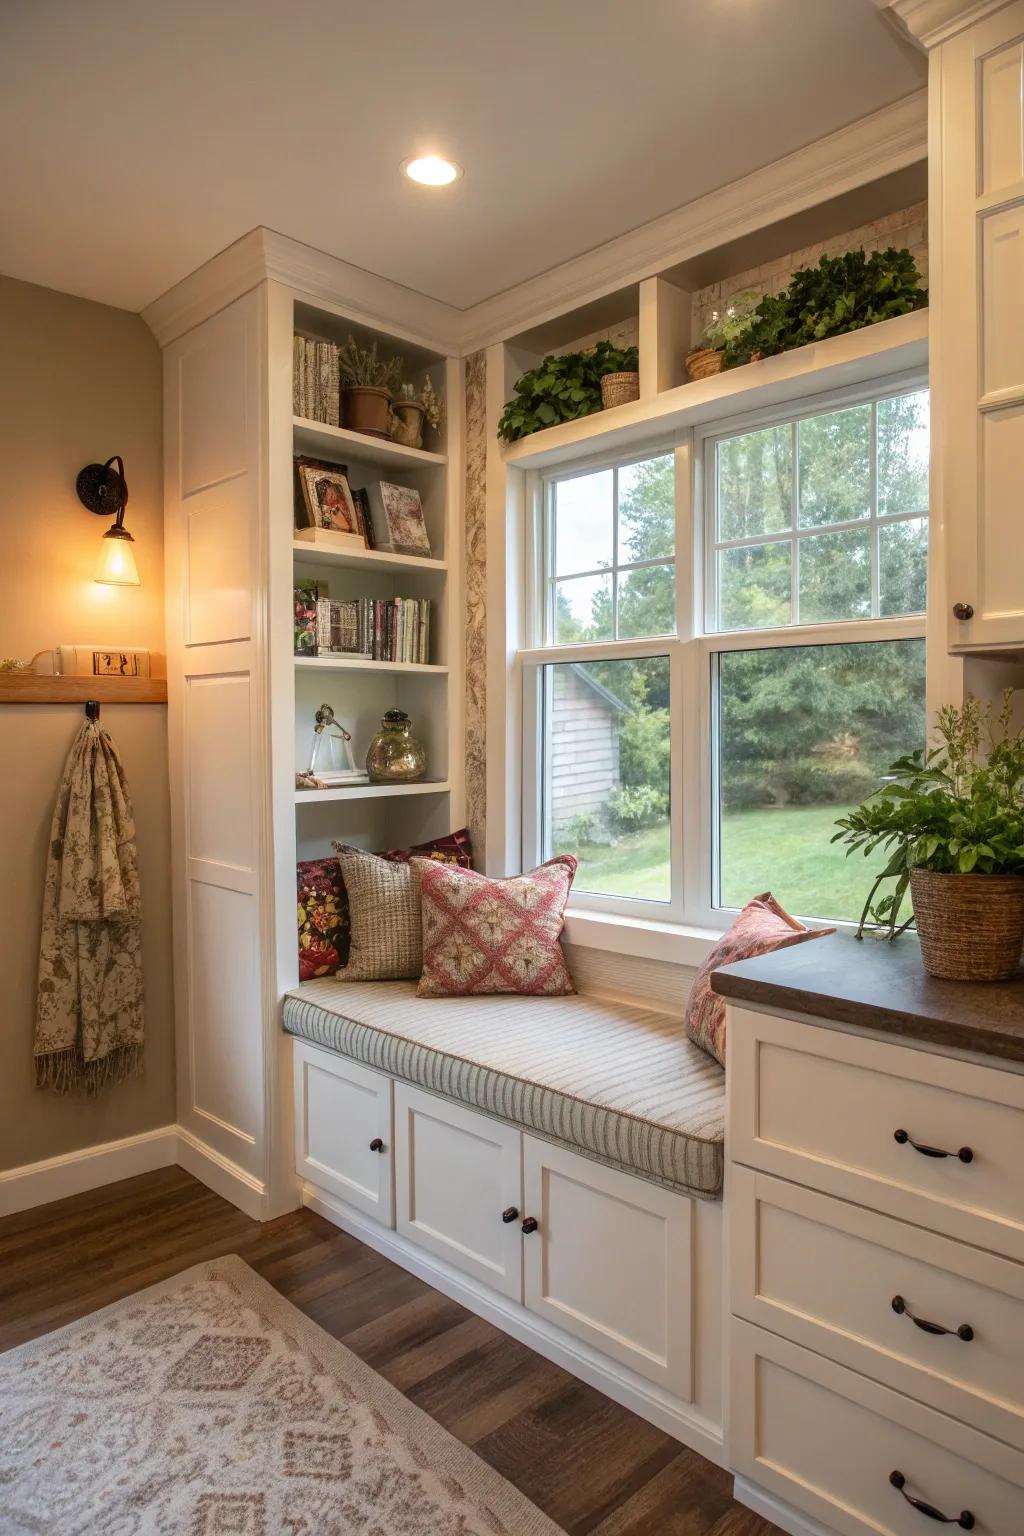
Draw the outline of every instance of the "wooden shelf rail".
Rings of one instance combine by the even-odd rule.
[[[0,672],[0,704],[83,704],[92,700],[102,704],[167,704],[167,681],[162,678],[139,678],[72,676],[50,676],[28,673]]]

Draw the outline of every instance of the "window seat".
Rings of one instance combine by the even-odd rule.
[[[714,1198],[721,1193],[724,1165],[724,1071],[685,1036],[680,1020],[650,1010],[586,996],[547,999],[500,996],[420,1000],[411,981],[348,983],[327,978],[302,984],[285,996],[283,1024],[287,1033],[441,1096],[456,1101],[615,1168],[700,1198]]]

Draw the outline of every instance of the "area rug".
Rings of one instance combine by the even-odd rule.
[[[343,1346],[306,1318],[235,1255],[200,1265],[0,1357],[0,1531],[10,1536],[305,1536],[562,1536],[557,1527],[508,1483]]]

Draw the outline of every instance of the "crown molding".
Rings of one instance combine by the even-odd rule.
[[[875,0],[876,6],[906,34],[926,50],[933,48],[1004,7],[1010,0]]]
[[[461,349],[465,354],[502,340],[676,264],[927,158],[927,90],[922,90],[641,227],[463,311],[461,321]]]
[[[461,311],[261,226],[239,238],[140,312],[162,348],[267,279],[279,281],[308,296],[331,304],[347,317],[382,330],[397,329],[405,339],[442,354],[458,353]]]

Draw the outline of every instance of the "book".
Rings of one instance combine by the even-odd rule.
[[[365,490],[370,513],[370,527],[375,548],[384,552],[430,557],[431,553],[419,492],[413,488],[400,486],[384,481],[376,481],[366,486]]]
[[[340,380],[339,349],[336,343],[322,339],[305,337],[295,334],[293,338],[293,413],[298,416],[340,427]]]

